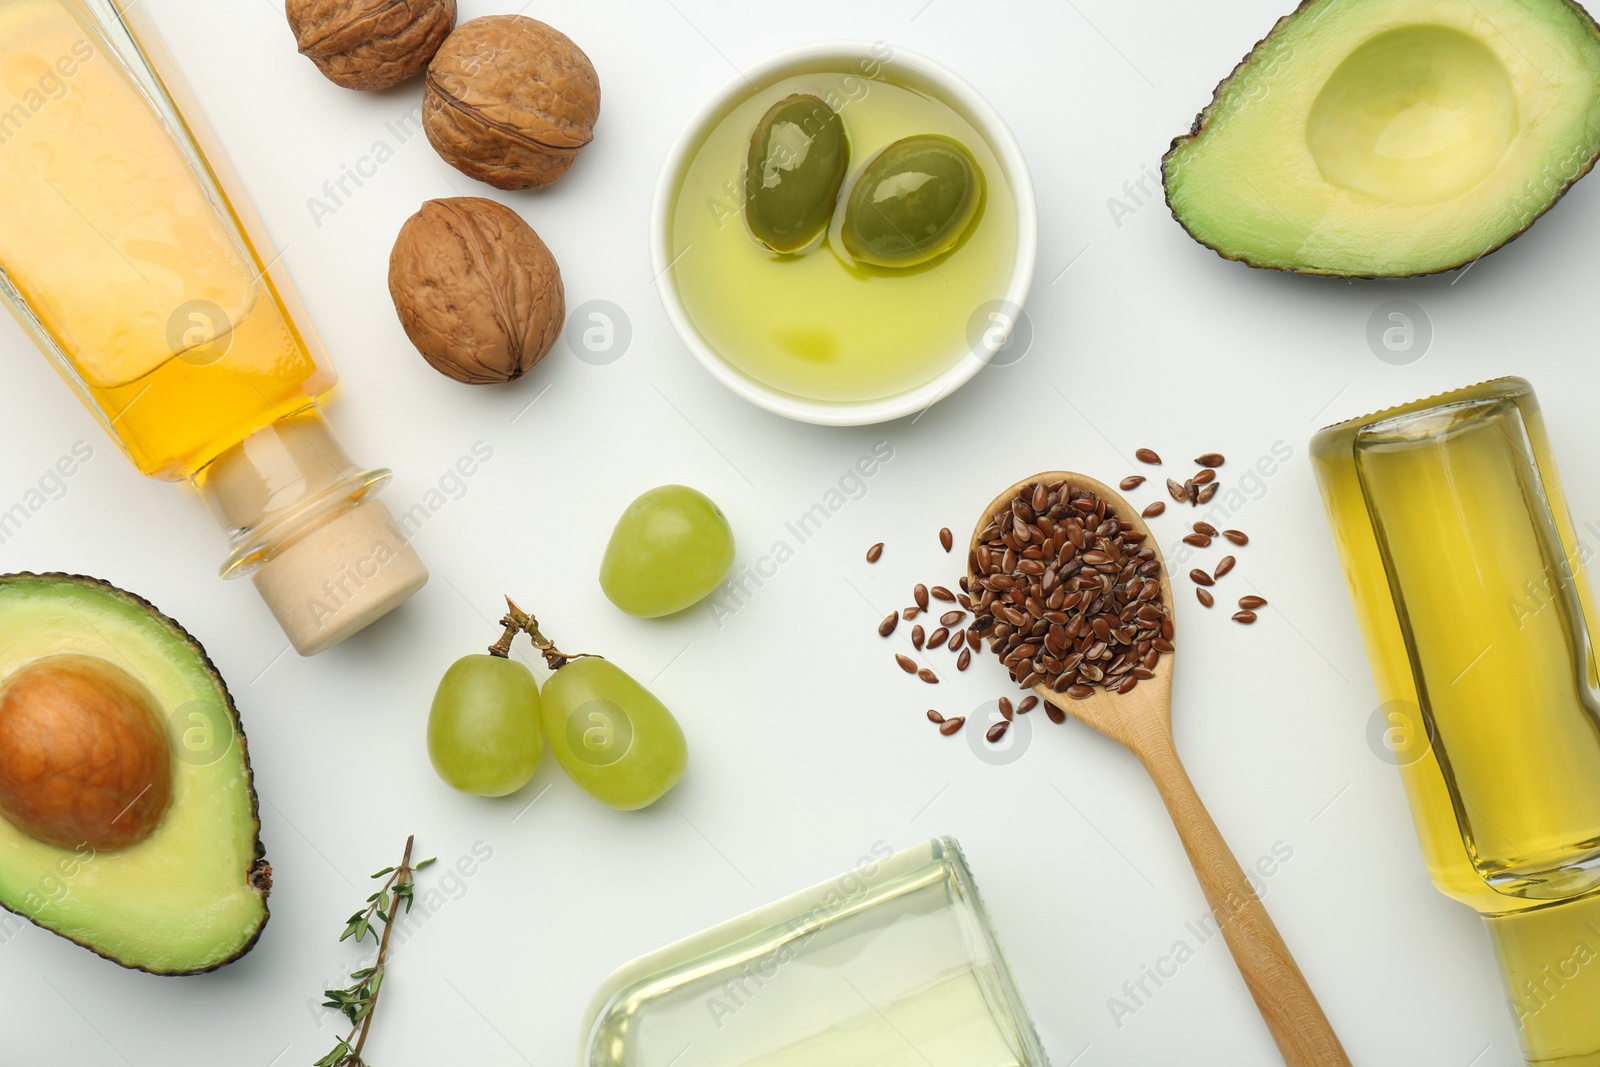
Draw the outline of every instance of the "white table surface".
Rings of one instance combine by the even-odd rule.
[[[16,501],[80,439],[95,456],[0,552],[2,568],[97,574],[152,599],[202,639],[235,693],[250,739],[274,886],[271,924],[250,956],[205,978],[162,979],[125,971],[32,927],[0,943],[6,1064],[307,1064],[331,1047],[340,1022],[315,1006],[358,954],[335,939],[374,870],[394,861],[407,832],[444,864],[491,849],[395,960],[369,1051],[375,1063],[571,1063],[587,999],[610,970],[634,956],[847,869],[878,840],[898,847],[947,833],[965,845],[1054,1064],[1274,1064],[1276,1052],[1220,940],[1201,946],[1185,927],[1207,909],[1155,793],[1134,759],[1082,726],[1037,729],[1023,759],[994,767],[922,721],[927,705],[963,713],[1003,691],[992,660],[931,690],[899,673],[872,627],[918,581],[958,576],[933,535],[944,524],[961,533],[1000,485],[1039,469],[1072,467],[1116,481],[1141,445],[1177,460],[1220,449],[1235,473],[1282,441],[1293,453],[1235,519],[1253,535],[1227,595],[1255,587],[1273,603],[1247,631],[1179,596],[1183,641],[1174,702],[1178,739],[1194,779],[1242,861],[1293,849],[1267,886],[1270,909],[1356,1063],[1504,1067],[1521,1063],[1491,949],[1476,917],[1429,886],[1396,771],[1371,752],[1365,733],[1376,699],[1307,458],[1308,436],[1325,422],[1506,372],[1527,375],[1540,391],[1579,525],[1600,517],[1594,426],[1596,301],[1590,252],[1600,235],[1600,178],[1581,185],[1529,234],[1459,277],[1377,284],[1281,276],[1226,263],[1189,240],[1158,200],[1116,220],[1107,203],[1156,164],[1233,64],[1285,9],[1285,0],[1230,0],[1229,4],[911,0],[756,5],[706,0],[550,1],[529,10],[578,40],[600,70],[605,98],[596,140],[567,177],[546,192],[499,194],[444,166],[421,137],[400,144],[387,127],[419,104],[418,85],[370,96],[337,89],[299,56],[276,1],[143,0],[207,109],[344,376],[330,414],[353,456],[397,470],[388,501],[409,508],[481,441],[493,455],[417,536],[434,579],[406,608],[346,645],[308,662],[293,655],[249,584],[218,581],[221,536],[187,488],[140,479],[9,320],[0,326],[0,505]],[[1014,125],[1038,186],[1042,244],[1030,312],[1037,339],[1020,364],[992,368],[918,421],[844,431],[792,424],[749,407],[711,382],[670,331],[651,285],[645,229],[657,166],[686,116],[735,69],[793,42],[843,36],[884,39],[953,64]],[[591,803],[548,758],[526,791],[499,802],[456,795],[433,777],[422,740],[428,703],[443,668],[492,639],[501,593],[512,593],[564,643],[606,652],[672,706],[691,739],[691,769],[667,805],[623,815]],[[468,389],[437,376],[408,346],[385,290],[386,258],[399,225],[425,198],[490,195],[519,209],[559,257],[570,305],[610,300],[632,321],[631,348],[611,365],[582,363],[563,345],[518,385]],[[728,620],[697,609],[665,622],[627,619],[601,597],[594,575],[611,522],[634,494],[664,481],[693,483],[723,505],[751,566],[880,439],[894,458]],[[1369,315],[1391,298],[1419,304],[1434,331],[1426,356],[1401,367],[1376,359],[1365,338]],[[395,156],[320,227],[307,202],[382,140]],[[1119,1026],[1108,1002],[1184,940],[1196,955]],[[1117,381],[1140,410],[1124,419],[1099,411]],[[462,0],[462,19],[505,10],[490,0]],[[861,556],[876,540],[891,547],[874,569]]]

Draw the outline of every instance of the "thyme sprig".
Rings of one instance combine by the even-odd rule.
[[[371,966],[350,973],[352,984],[346,988],[325,990],[324,1006],[337,1009],[352,1023],[352,1029],[327,1055],[315,1062],[314,1067],[370,1067],[362,1058],[385,973],[390,934],[402,903],[409,914],[413,903],[415,873],[436,862],[430,858],[411,865],[414,835],[407,839],[402,859],[398,867],[387,867],[373,874],[372,879],[384,879],[380,888],[367,898],[367,905],[351,916],[339,940],[353,939],[359,943],[370,933],[378,944],[377,958]]]

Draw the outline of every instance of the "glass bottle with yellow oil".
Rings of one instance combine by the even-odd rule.
[[[0,0],[0,296],[142,473],[156,478],[192,481],[229,534],[232,550],[222,569],[226,577],[249,574],[299,652],[312,655],[362,628],[419,589],[428,575],[384,505],[369,498],[390,472],[360,469],[345,453],[315,406],[336,379],[277,257],[263,259],[260,227],[170,63],[132,4],[126,12],[107,0]]]
[[[1380,725],[1402,773],[1430,874],[1438,889],[1483,913],[1504,965],[1511,1008],[1529,1064],[1600,1065],[1600,699],[1590,624],[1597,617],[1583,564],[1595,547],[1580,540],[1569,515],[1532,388],[1521,379],[1507,377],[1329,427],[1312,440],[1313,460],[1363,630],[1382,705]]]

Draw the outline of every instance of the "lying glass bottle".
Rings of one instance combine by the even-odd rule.
[[[1312,440],[1313,460],[1363,630],[1382,704],[1371,728],[1399,764],[1430,874],[1438,889],[1483,913],[1504,965],[1512,1010],[1529,1064],[1600,1065],[1600,700],[1589,622],[1597,618],[1582,561],[1594,550],[1579,540],[1560,487],[1536,399],[1527,381],[1507,377],[1326,428]]]
[[[124,13],[108,0],[0,0],[0,296],[141,472],[156,478],[193,481],[229,535],[233,550],[222,568],[226,577],[249,574],[297,649],[308,656],[338,642],[396,606],[426,581],[427,573],[383,505],[369,498],[390,472],[360,469],[345,454],[315,406],[336,379],[277,257],[264,262],[258,248],[261,229],[158,41],[134,11]]]
[[[582,1033],[579,1067],[926,1067],[931,1064],[971,1067],[1049,1067],[958,844],[947,837],[894,853],[880,843],[852,872],[638,959],[615,972],[595,996]]]

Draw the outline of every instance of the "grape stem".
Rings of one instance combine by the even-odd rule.
[[[557,670],[574,658],[602,658],[589,653],[567,654],[558,649],[540,630],[538,621],[535,617],[519,608],[508,596],[506,600],[508,612],[499,622],[505,629],[499,640],[488,648],[489,654],[501,658],[508,658],[510,646],[518,632],[528,634],[533,645],[543,656],[551,671]]]

